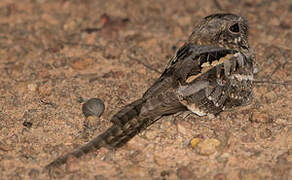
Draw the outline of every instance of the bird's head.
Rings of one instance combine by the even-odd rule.
[[[243,50],[249,48],[248,41],[248,27],[247,20],[240,16],[233,14],[214,14],[204,18],[195,28],[188,41],[191,43],[201,45],[213,45],[232,49]]]

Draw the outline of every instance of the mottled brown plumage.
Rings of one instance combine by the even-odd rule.
[[[175,55],[169,62],[165,70],[155,83],[144,93],[143,97],[124,107],[116,114],[112,117],[111,121],[113,125],[103,133],[80,148],[64,156],[60,157],[45,167],[48,169],[66,163],[69,156],[79,157],[93,150],[103,147],[117,148],[123,145],[140,132],[163,116],[174,114],[178,112],[188,110],[200,116],[211,115],[215,115],[226,109],[230,109],[242,105],[246,104],[252,99],[253,79],[253,65],[254,57],[249,48],[247,36],[248,30],[247,21],[242,17],[232,14],[214,14],[204,18],[194,30],[185,44],[177,51]]]

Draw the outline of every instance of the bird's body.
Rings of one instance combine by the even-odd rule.
[[[60,157],[45,167],[50,168],[55,167],[65,163],[69,156],[79,157],[95,149],[102,147],[116,148],[122,146],[137,134],[163,116],[165,116],[188,110],[199,116],[211,115],[215,115],[224,110],[247,104],[252,98],[253,63],[254,57],[249,48],[247,40],[247,22],[242,17],[231,14],[214,14],[203,19],[200,24],[196,27],[186,43],[180,48],[169,62],[165,70],[155,83],[147,90],[141,98],[126,106],[111,118],[113,125],[103,133],[80,148],[64,156]]]

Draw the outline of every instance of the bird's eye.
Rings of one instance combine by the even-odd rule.
[[[229,30],[234,33],[238,33],[240,28],[239,27],[238,23],[235,24],[229,27]]]

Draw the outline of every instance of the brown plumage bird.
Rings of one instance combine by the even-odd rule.
[[[243,17],[232,14],[214,14],[204,18],[195,28],[189,38],[169,62],[165,70],[155,83],[144,93],[143,97],[122,108],[119,112],[112,117],[111,121],[113,125],[103,133],[98,136],[83,146],[57,159],[46,166],[46,169],[59,166],[65,163],[70,155],[77,158],[91,151],[104,147],[117,148],[123,145],[137,134],[162,117],[165,116],[188,110],[200,116],[211,115],[215,115],[226,109],[229,109],[246,104],[252,99],[253,79],[253,66],[254,56],[248,45],[248,26],[247,22]]]

